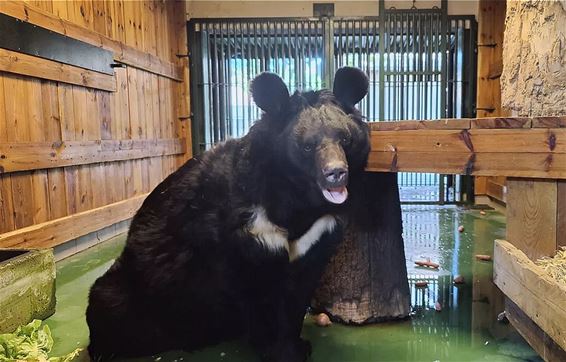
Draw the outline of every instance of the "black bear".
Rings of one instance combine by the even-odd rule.
[[[291,96],[282,79],[271,73],[262,73],[251,82],[251,92],[254,100],[264,113],[243,138],[230,140],[189,161],[155,188],[134,217],[123,252],[108,271],[95,282],[90,292],[86,316],[90,331],[89,353],[95,360],[148,355],[171,349],[193,350],[233,338],[246,337],[264,361],[304,361],[310,353],[310,344],[300,338],[304,314],[324,269],[341,238],[340,214],[351,202],[347,189],[363,172],[369,153],[369,130],[355,106],[367,93],[368,79],[359,69],[345,67],[336,72],[333,90],[296,92]]]

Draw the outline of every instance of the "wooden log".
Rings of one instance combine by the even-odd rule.
[[[146,193],[126,200],[75,214],[2,234],[0,234],[0,248],[44,248],[53,247],[87,234],[101,229],[132,217],[142,204],[147,195]]]
[[[138,139],[134,140],[126,139],[127,140],[75,141],[20,143],[0,143],[0,173],[51,168],[67,166],[80,165],[123,160],[131,160],[152,157],[181,154],[185,152],[186,142],[182,139]]]
[[[401,212],[397,181],[397,175],[393,173],[368,173],[358,185],[351,185],[353,195],[359,191],[359,197],[354,196],[348,213],[345,238],[326,270],[315,296],[312,305],[315,310],[329,314],[331,318],[348,324],[363,324],[408,317],[410,310],[410,298],[402,236]]]
[[[0,71],[28,76],[43,79],[56,81],[109,91],[116,91],[116,82],[114,76],[100,73],[69,65],[37,57],[0,48]]]

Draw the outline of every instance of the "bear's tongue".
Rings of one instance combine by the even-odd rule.
[[[337,187],[339,188],[335,188],[323,189],[322,192],[324,197],[330,202],[336,204],[342,204],[347,199],[348,195],[347,188],[345,187]]]

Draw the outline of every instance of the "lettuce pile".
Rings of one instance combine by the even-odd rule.
[[[53,339],[49,327],[46,325],[41,326],[41,320],[35,320],[24,326],[18,327],[14,333],[0,334],[0,362],[17,361],[42,362],[68,362],[77,357],[81,349],[77,349],[65,356],[61,357],[47,357],[53,346]]]

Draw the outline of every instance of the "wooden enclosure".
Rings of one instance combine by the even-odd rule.
[[[94,242],[125,230],[122,221],[130,219],[148,192],[190,156],[190,133],[185,6],[185,1],[165,1],[86,0],[82,1],[0,1],[0,12],[18,19],[111,51],[115,62],[123,65],[114,69],[113,76],[8,50],[0,50],[0,247],[53,247],[91,233],[87,241]]]

